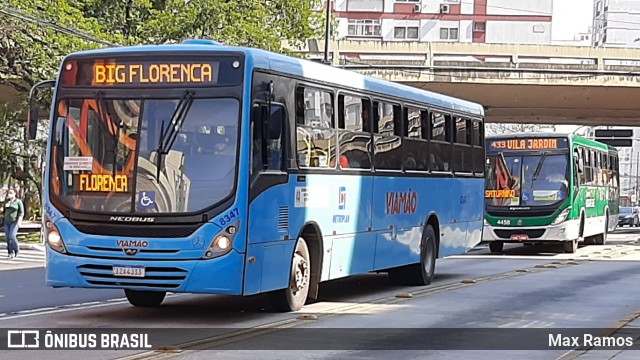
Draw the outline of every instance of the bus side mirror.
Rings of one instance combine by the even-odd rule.
[[[27,119],[26,132],[26,140],[35,140],[37,132],[38,112],[37,105],[31,103]]]
[[[47,80],[36,84],[31,88],[29,96],[29,110],[27,116],[27,122],[25,128],[25,136],[26,140],[35,140],[37,135],[38,115],[38,105],[36,99],[37,92],[41,89],[51,88],[55,85],[55,81],[51,80]]]

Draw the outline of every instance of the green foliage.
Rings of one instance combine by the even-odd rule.
[[[278,0],[266,1],[244,0],[165,0],[163,8],[157,5],[150,9],[150,17],[142,25],[140,33],[151,43],[161,43],[177,41],[187,38],[210,38],[228,44],[258,47],[274,51],[282,51],[281,40],[288,40],[294,44],[298,44],[313,36],[321,21],[320,17],[312,11],[313,0]]]

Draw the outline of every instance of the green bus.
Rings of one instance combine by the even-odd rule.
[[[559,242],[566,253],[575,253],[579,242],[603,245],[606,241],[608,232],[617,226],[619,207],[619,164],[617,150],[611,146],[573,134],[561,135],[554,133],[516,133],[486,137],[486,150],[485,215],[483,241],[489,243],[491,252],[501,252],[505,243],[536,243]]]

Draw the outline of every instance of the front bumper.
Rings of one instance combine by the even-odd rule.
[[[566,241],[578,239],[579,235],[579,219],[574,220],[569,220],[557,225],[522,227],[498,227],[489,225],[485,225],[483,231],[483,242],[497,241],[518,243],[521,242],[549,242]],[[523,240],[515,240],[511,238],[512,233],[518,235],[527,234],[529,239]]]
[[[238,295],[242,295],[242,282],[244,270],[244,255],[233,250],[226,255],[209,260],[161,260],[127,259],[109,259],[61,254],[47,247],[46,285],[54,287],[96,288],[110,288],[160,291]],[[132,265],[145,267],[145,278],[132,277],[114,276],[112,269],[114,265]]]

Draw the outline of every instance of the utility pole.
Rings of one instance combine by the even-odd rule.
[[[638,169],[640,166],[640,153],[637,153],[636,156],[636,184],[635,191],[636,199],[636,203],[637,205],[639,200],[640,202],[640,199],[638,199],[638,195],[639,191],[638,186]]]
[[[326,0],[326,10],[325,33],[325,37],[324,56],[323,63],[326,64],[330,64],[331,62],[329,59],[329,47],[331,27],[331,0]]]

